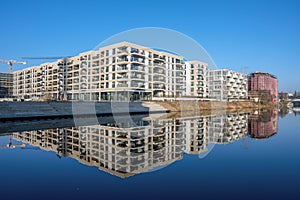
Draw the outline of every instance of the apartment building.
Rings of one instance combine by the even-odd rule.
[[[134,126],[129,120],[120,121],[114,124],[83,126],[50,129],[46,130],[26,131],[14,133],[14,139],[39,147],[46,151],[53,151],[59,156],[70,157],[85,165],[98,167],[99,169],[123,178],[164,166],[183,158],[183,153],[194,154],[205,153],[208,149],[208,144],[225,144],[236,141],[245,137],[248,132],[248,113],[236,113],[227,115],[215,116],[203,116],[183,118],[171,118],[134,122]]]
[[[249,93],[249,97],[253,99],[258,99],[261,101],[269,101],[274,102],[274,103],[278,101],[278,81],[276,77],[275,76],[268,73],[260,72],[250,73],[248,80]]]
[[[208,98],[208,94],[209,94],[208,90],[207,77],[208,70],[207,68],[208,64],[200,61],[187,61],[185,64],[186,81],[185,85],[186,89],[185,94],[187,96],[199,97],[204,98]]]
[[[0,98],[9,98],[13,97],[13,74],[11,73],[4,73],[0,72]]]
[[[226,69],[217,69],[215,70],[209,70],[208,77],[208,82],[209,90],[208,88],[210,98],[220,100],[242,99],[247,99],[248,97],[248,82],[247,75],[242,73],[236,72],[232,70]]]
[[[183,131],[185,134],[185,147],[184,149],[185,153],[192,154],[197,154],[202,153],[207,151],[208,140],[209,122],[211,118],[211,116],[203,116],[199,117],[195,117],[183,119],[181,120],[183,124]]]
[[[33,97],[40,98],[46,96],[51,96],[51,98],[60,100],[64,99],[73,100],[128,100],[151,99],[158,97],[181,97],[185,89],[185,74],[183,57],[169,53],[126,42],[122,42],[91,51],[85,52],[73,57],[59,60],[51,63],[45,63],[40,65],[17,71],[14,74],[14,95],[21,97]]]
[[[14,139],[37,146],[46,151],[54,151],[59,156],[71,157],[88,166],[95,166],[104,171],[123,178],[151,170],[157,167],[164,166],[182,158],[183,154],[184,135],[180,125],[173,118],[159,122],[153,121],[147,126],[128,127],[123,124],[108,126],[97,125],[73,127],[56,129],[52,129],[41,131],[27,131],[19,133],[14,133]]]
[[[232,113],[234,114],[223,115],[213,116],[210,121],[209,126],[210,131],[209,129],[208,141],[209,143],[218,144],[225,144],[233,142],[246,137],[248,133],[248,113]]]
[[[250,118],[248,122],[249,130],[249,135],[253,138],[259,139],[263,139],[268,138],[274,135],[278,132],[278,112],[275,108],[274,110],[265,111],[260,113],[250,115]]]

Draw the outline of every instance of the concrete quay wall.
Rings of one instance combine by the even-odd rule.
[[[78,116],[90,116],[94,115],[101,116],[124,115],[128,114],[141,114],[162,113],[169,112],[169,110],[153,102],[0,102],[0,120],[4,121],[9,120],[37,118],[62,118]]]

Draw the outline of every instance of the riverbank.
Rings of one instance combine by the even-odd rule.
[[[70,118],[78,116],[85,117],[90,117],[94,116],[103,117],[108,117],[114,115],[124,115],[164,113],[170,112],[175,113],[181,113],[181,115],[202,115],[221,114],[231,112],[249,112],[260,109],[271,109],[276,107],[276,105],[270,103],[260,104],[250,101],[228,102],[209,102],[187,100],[183,101],[158,101],[136,102],[51,102],[0,102],[0,121],[23,120],[29,120],[39,118],[39,119],[58,118]]]
[[[231,102],[209,101],[191,101],[188,100],[184,101],[175,101],[171,102],[161,101],[156,101],[156,103],[169,110],[173,113],[185,113],[189,115],[194,115],[196,114],[201,115],[220,114],[224,113],[243,112],[250,112],[254,110],[259,110],[263,109],[267,110],[275,108],[277,108],[277,104],[274,104],[270,102],[268,103],[263,103],[263,104],[251,101],[237,101]]]
[[[25,120],[37,119],[60,118],[70,118],[78,116],[83,117],[91,117],[95,116],[102,117],[108,117],[114,115],[128,115],[143,114],[164,113],[169,112],[169,110],[153,102],[55,102],[51,101],[49,102],[0,102],[0,121]]]

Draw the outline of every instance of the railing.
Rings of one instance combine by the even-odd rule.
[[[128,67],[127,66],[123,67],[118,66],[116,69],[116,71],[128,70]]]
[[[140,71],[144,71],[146,69],[142,66],[131,65],[130,68],[132,70]]]
[[[165,75],[165,70],[161,69],[155,69],[154,68],[153,73]]]
[[[128,62],[128,59],[126,58],[120,59],[122,58],[117,58],[116,62]]]
[[[126,54],[130,52],[126,49],[118,49],[117,52],[117,54],[121,54],[126,53]]]
[[[141,83],[131,82],[131,87],[145,88],[145,87],[144,83]]]
[[[132,62],[145,63],[145,59],[141,58],[131,57],[131,60]]]
[[[128,84],[126,83],[119,83],[118,82],[117,87],[128,87]]]
[[[153,89],[160,89],[164,90],[165,89],[165,85],[158,85],[154,84],[153,87]]]
[[[145,79],[145,76],[141,75],[131,75],[130,78],[135,79]]]

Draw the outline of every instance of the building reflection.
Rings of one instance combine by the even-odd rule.
[[[206,152],[208,144],[225,144],[233,142],[246,137],[248,133],[248,128],[253,128],[262,118],[252,121],[248,127],[248,113],[236,113],[214,116],[204,116],[180,118],[153,119],[134,125],[123,123],[100,125],[83,126],[42,130],[17,132],[13,134],[14,139],[39,147],[44,150],[56,152],[57,156],[71,157],[88,166],[95,166],[104,171],[123,178],[162,167],[183,158],[184,153],[191,154],[196,154]],[[254,137],[262,135],[250,130],[251,133]]]
[[[291,112],[291,110],[289,108],[285,107],[281,108],[278,112],[278,115],[282,118],[283,118]]]
[[[259,112],[255,112],[249,116],[249,134],[252,138],[261,139],[268,138],[276,134],[278,130],[278,112],[277,108],[272,110],[263,111]]]

